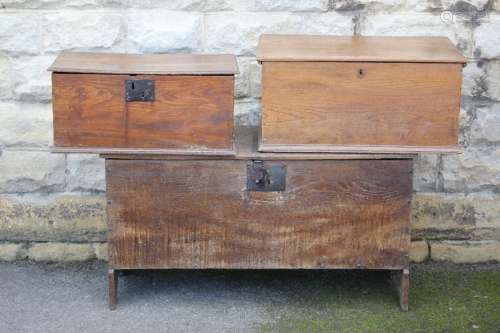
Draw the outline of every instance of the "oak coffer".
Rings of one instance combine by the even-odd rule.
[[[453,152],[457,150],[458,139],[462,68],[466,60],[446,37],[354,37],[275,35],[263,35],[260,39],[256,56],[262,64],[262,114],[259,150],[271,152],[357,152],[378,153]]]
[[[85,53],[62,53],[50,68],[52,72],[54,128],[54,152],[71,152],[158,153],[234,155],[233,137],[234,76],[237,72],[236,58],[231,55],[196,55],[192,54],[160,55]]]
[[[268,269],[299,268],[386,269],[400,274],[401,306],[407,310],[410,231],[410,212],[412,189],[412,155],[310,154],[256,153],[257,128],[238,128],[236,155],[227,157],[152,155],[102,155],[106,160],[106,171],[109,235],[109,262],[110,302],[112,309],[116,304],[116,271],[132,269],[208,269]]]

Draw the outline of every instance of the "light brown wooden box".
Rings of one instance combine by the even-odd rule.
[[[62,53],[49,69],[53,74],[54,152],[131,153],[146,153],[205,154],[228,155],[234,154],[233,141],[234,76],[237,72],[236,58],[231,55],[148,55],[81,53]],[[154,101],[126,101],[126,80],[137,89],[139,80],[151,80],[154,86]]]
[[[465,60],[447,38],[433,37],[353,37],[274,35],[263,35],[260,40],[256,56],[262,64],[262,118],[259,150],[271,152],[355,152],[378,153],[450,152],[457,151],[462,71]]]

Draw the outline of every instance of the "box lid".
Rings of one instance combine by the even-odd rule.
[[[326,61],[349,62],[420,62],[443,63],[466,63],[466,58],[462,56],[448,38],[444,37],[372,37],[350,36],[327,36],[305,35],[261,35],[257,51],[257,60],[262,61]]]
[[[176,75],[233,75],[238,73],[236,58],[235,56],[226,54],[221,55],[207,54],[129,54],[107,53],[69,52],[63,52],[57,58],[48,71],[58,72],[77,73],[108,74],[153,74]]]

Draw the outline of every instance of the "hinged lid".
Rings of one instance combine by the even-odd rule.
[[[448,38],[444,37],[362,37],[299,35],[261,35],[257,51],[257,60],[262,61],[325,61],[348,62],[420,62],[443,63],[466,63],[466,59],[458,51]]]
[[[65,52],[60,54],[49,69],[49,71],[57,72],[78,73],[105,74],[148,74],[181,75],[233,75],[238,73],[237,65],[235,56],[231,55],[197,54],[128,54],[106,53]]]

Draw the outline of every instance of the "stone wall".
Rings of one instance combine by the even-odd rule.
[[[464,73],[460,142],[464,152],[459,155],[426,155],[419,159],[415,176],[416,193],[414,201],[412,259],[418,262],[427,259],[472,262],[500,260],[500,0],[256,0],[142,0],[0,0],[0,260],[23,259],[58,261],[105,258],[104,182],[103,161],[94,156],[49,154],[52,141],[51,84],[47,68],[59,52],[66,50],[143,53],[184,52],[233,53],[237,55],[241,73],[237,78],[237,121],[256,124],[259,116],[260,68],[254,59],[258,36],[263,33],[300,33],[304,34],[448,36],[469,61]]]

